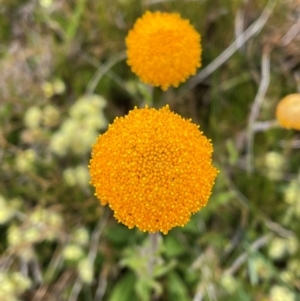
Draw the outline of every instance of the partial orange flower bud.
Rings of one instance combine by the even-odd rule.
[[[280,125],[285,128],[289,129],[293,129],[300,130],[300,93],[294,93],[296,94],[291,94],[283,98],[278,104],[276,110],[276,117]]]

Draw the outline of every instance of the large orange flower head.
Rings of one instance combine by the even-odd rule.
[[[142,17],[137,20],[133,28],[129,33],[126,39],[128,61],[127,62],[133,72],[139,76],[143,82],[156,86],[161,86],[162,90],[167,90],[171,86],[177,87],[180,83],[185,81],[190,76],[196,73],[197,68],[201,66],[200,61],[201,51],[200,40],[200,36],[188,20],[182,19],[179,14],[175,13],[153,12],[147,11]]]
[[[289,129],[293,129],[300,130],[300,93],[294,93],[296,94],[291,94],[283,98],[278,104],[276,110],[276,117],[280,125],[285,128]]]
[[[117,118],[104,134],[99,136],[97,142],[93,145],[92,154],[89,167],[91,176],[91,183],[96,189],[96,195],[104,206],[108,204],[113,211],[116,219],[130,228],[137,226],[140,230],[152,232],[160,231],[166,233],[175,226],[183,226],[189,221],[191,214],[196,212],[206,205],[218,170],[213,166],[211,157],[213,150],[212,144],[199,130],[198,126],[174,113],[167,106],[157,110],[152,108],[134,109],[125,117]]]

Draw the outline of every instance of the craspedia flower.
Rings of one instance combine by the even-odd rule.
[[[104,206],[108,204],[113,211],[116,219],[130,228],[137,226],[140,230],[152,232],[160,231],[166,233],[175,226],[183,226],[189,221],[191,214],[200,210],[207,202],[218,171],[212,164],[211,156],[213,151],[212,143],[199,130],[198,126],[174,113],[167,106],[157,110],[152,108],[134,109],[125,117],[117,118],[104,134],[99,136],[92,150],[92,156],[89,167],[91,176],[91,184],[95,187],[96,195]]]
[[[156,86],[160,86],[165,91],[169,86],[173,86],[177,87],[180,83],[185,81],[190,76],[195,74],[197,68],[201,66],[200,61],[201,50],[200,41],[200,36],[187,19],[182,19],[179,14],[175,13],[153,12],[147,11],[142,17],[137,20],[133,28],[129,33],[126,39],[127,53],[128,58],[127,62],[133,72],[137,74],[143,82]]]
[[[300,130],[300,93],[294,93],[296,94],[291,94],[283,98],[278,104],[276,110],[276,117],[280,125],[285,128],[289,129],[293,129]]]

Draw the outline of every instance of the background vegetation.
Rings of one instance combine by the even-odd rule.
[[[1,0],[0,5],[0,150],[1,171],[0,194],[0,301],[28,300],[133,301],[161,300],[300,301],[300,295],[300,136],[299,132],[279,128],[274,121],[276,104],[283,96],[300,91],[300,32],[299,21],[300,1],[230,0],[200,1],[108,0]],[[88,164],[92,143],[114,118],[126,114],[134,105],[143,106],[151,102],[157,108],[169,103],[172,110],[198,123],[214,145],[214,161],[220,171],[208,206],[193,216],[187,227],[174,229],[159,239],[153,272],[149,274],[149,263],[152,259],[149,236],[135,229],[130,230],[115,221],[109,208],[100,206],[89,184]],[[124,61],[124,38],[136,20],[146,10],[176,11],[189,20],[202,35],[203,53],[203,67],[199,70],[200,74],[178,88],[163,92],[158,89],[151,90],[136,78]],[[248,36],[242,36],[228,48],[249,26]]]

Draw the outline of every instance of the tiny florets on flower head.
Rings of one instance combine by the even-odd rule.
[[[300,130],[300,93],[295,93],[287,96],[282,99],[278,104],[276,110],[276,117],[280,125],[285,128],[289,129],[293,129]]]
[[[154,12],[147,11],[142,17],[137,20],[133,28],[129,33],[126,39],[128,61],[127,62],[133,72],[139,76],[143,82],[156,86],[161,86],[162,90],[166,90],[172,85],[176,87],[190,76],[195,74],[197,68],[201,66],[200,61],[201,51],[200,40],[200,36],[187,19],[182,19],[179,14],[174,13]]]
[[[212,143],[199,131],[198,126],[170,111],[168,106],[158,110],[151,108],[137,109],[131,110],[127,116],[115,119],[114,123],[110,125],[107,132],[99,136],[97,142],[93,145],[92,154],[89,167],[91,176],[91,184],[97,189],[95,194],[100,200],[102,205],[108,204],[113,211],[116,219],[131,228],[137,226],[140,230],[152,232],[160,231],[166,233],[175,226],[183,226],[189,221],[191,214],[196,212],[206,205],[218,171],[212,164],[211,156],[213,151]]]

